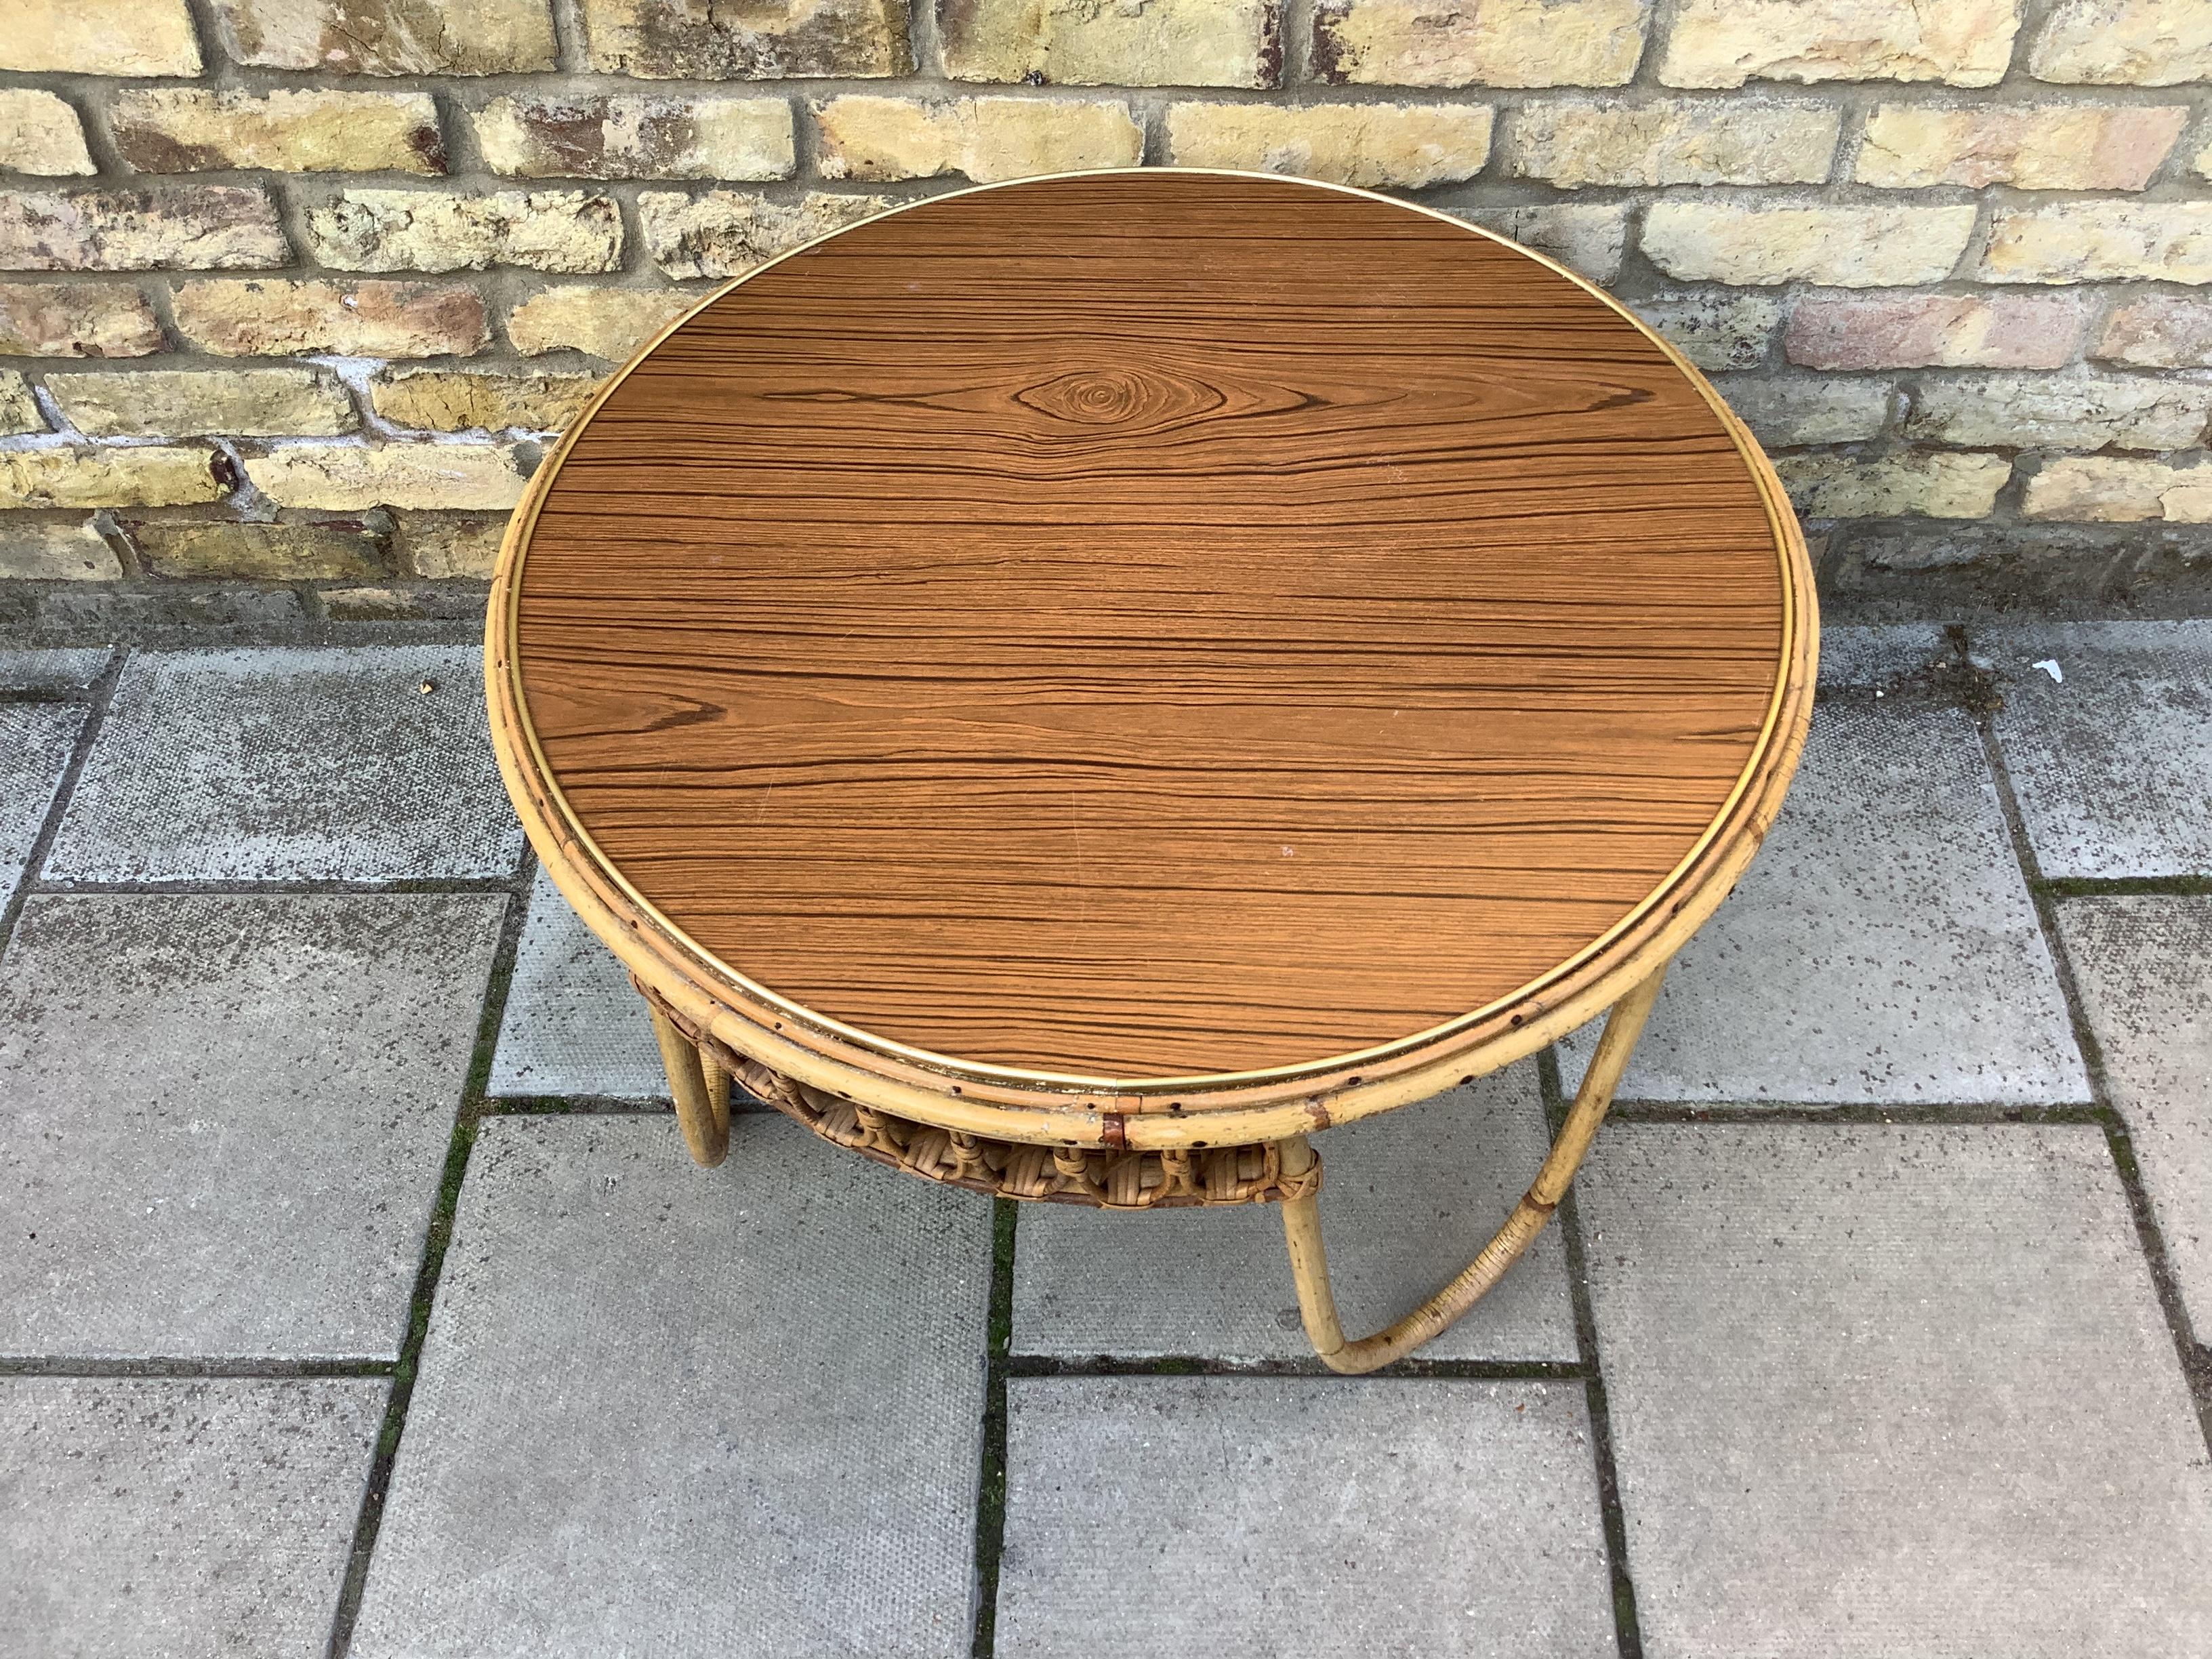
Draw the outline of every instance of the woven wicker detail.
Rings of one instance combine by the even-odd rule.
[[[929,1126],[836,1097],[783,1075],[701,1031],[633,975],[631,982],[698,1047],[704,1060],[726,1072],[760,1099],[828,1139],[875,1160],[921,1176],[996,1196],[1126,1209],[1284,1201],[1317,1192],[1322,1182],[1319,1159],[1300,1176],[1285,1175],[1278,1147],[1269,1143],[1152,1152],[1043,1146],[1004,1140]]]
[[[888,1112],[841,1099],[788,1078],[708,1040],[707,1050],[754,1095],[842,1146],[918,1176],[997,1196],[1127,1209],[1280,1201],[1319,1189],[1319,1163],[1297,1177],[1286,1177],[1273,1145],[1251,1145],[1191,1151],[1134,1152],[1017,1143],[921,1124]]]

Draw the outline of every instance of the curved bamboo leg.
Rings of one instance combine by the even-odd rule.
[[[727,1078],[702,1061],[700,1052],[684,1034],[657,1006],[648,1005],[680,1127],[692,1158],[701,1165],[714,1166],[723,1161],[727,1152],[729,1112]],[[714,1076],[720,1079],[720,1091],[710,1085]]]
[[[1493,1286],[1546,1226],[1595,1137],[1660,988],[1663,966],[1615,1004],[1567,1117],[1539,1173],[1500,1231],[1462,1272],[1429,1300],[1393,1325],[1364,1339],[1346,1340],[1336,1310],[1320,1225],[1318,1193],[1285,1201],[1284,1216],[1286,1244],[1305,1329],[1317,1353],[1332,1370],[1346,1374],[1362,1374],[1394,1362],[1428,1342],[1454,1323]],[[1285,1176],[1304,1173],[1314,1155],[1303,1135],[1280,1143]]]

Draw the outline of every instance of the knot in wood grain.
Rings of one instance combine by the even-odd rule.
[[[1080,426],[1147,429],[1203,416],[1221,407],[1228,399],[1223,391],[1195,378],[1140,369],[1119,368],[1076,370],[1017,392],[1015,400],[1048,417]]]

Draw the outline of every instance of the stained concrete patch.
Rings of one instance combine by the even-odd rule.
[[[2212,1340],[2212,897],[2129,896],[2071,901],[2058,909],[2059,928],[2102,1059],[2111,1099],[2126,1121],[2171,1263],[2199,1342]]]
[[[1274,1359],[1310,1357],[1285,1253],[1281,1207],[1270,1204],[1123,1215],[1069,1206],[1031,1205],[1021,1208],[1017,1238],[1012,1351],[1026,1354]],[[1332,1130],[1315,1140],[1325,1170],[1321,1209],[1340,1316],[1355,1337],[1401,1316],[1465,1267],[1499,1227],[1542,1162],[1548,1142],[1534,1064],[1525,1063],[1438,1098]],[[1421,1352],[1428,1358],[1576,1359],[1577,1339],[1559,1237],[1550,1230],[1480,1307]]]
[[[1899,701],[1821,706],[1784,814],[1735,892],[1677,957],[1620,1091],[1623,1099],[1841,1103],[2082,1103],[2089,1093],[2051,957],[2015,858],[1977,735],[1965,714],[1953,708]],[[1594,1023],[1560,1045],[1569,1084],[1578,1079],[1601,1028]]]
[[[474,1148],[352,1651],[355,1659],[526,1653],[538,1659],[638,1652],[957,1656],[969,1652],[991,1238],[988,1202],[870,1164],[778,1117],[740,1118],[726,1164],[709,1171],[689,1163],[672,1122],[662,1117],[553,1116],[487,1119]]]
[[[15,1356],[397,1358],[506,901],[499,896],[33,896],[0,963],[0,1343]]]
[[[667,1098],[667,1086],[648,1016],[622,963],[592,934],[541,869],[533,887],[503,1017],[489,1091],[497,1096],[586,1096],[629,1099]]]
[[[87,690],[106,666],[111,653],[106,648],[57,648],[53,649],[0,649],[0,689],[58,695]]]
[[[14,1376],[0,1380],[0,1643],[10,1655],[112,1659],[225,1653],[310,1659],[325,1650],[389,1385],[384,1379],[174,1379]]]
[[[1005,1659],[1085,1659],[1119,1646],[1159,1659],[1264,1659],[1307,1653],[1578,1659],[1615,1650],[1611,1589],[1583,1392],[1578,1383],[1209,1376],[1016,1378],[1009,1382],[1006,1510],[995,1650]]]
[[[477,653],[465,647],[331,647],[140,653],[130,659],[47,863],[46,874],[59,881],[276,879],[362,881],[507,875],[517,866],[523,842],[488,745]]]
[[[1996,674],[2004,702],[1993,723],[2041,872],[2051,878],[2118,878],[2212,872],[2212,621],[2087,623],[2011,629],[1975,641]],[[2062,679],[2036,664],[2054,664]]]
[[[27,861],[53,802],[57,792],[88,715],[83,707],[61,703],[0,703],[0,903],[4,903],[24,874]]]
[[[2212,1650],[2212,1470],[2103,1131],[2093,1125],[1885,1126],[1817,1123],[1676,1126],[1630,1124],[1608,1128],[1580,1181],[1581,1208],[1644,1649],[1656,1659],[1711,1659],[1750,1654],[1883,1659],[1903,1654],[1997,1655],[2014,1659],[2193,1659]]]

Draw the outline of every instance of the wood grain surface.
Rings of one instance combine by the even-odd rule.
[[[1122,1079],[1293,1066],[1401,1039],[1492,1004],[1589,948],[1662,888],[1760,761],[1784,653],[1785,559],[1749,461],[1689,374],[1601,299],[1511,246],[1394,203],[1285,181],[1155,171],[1030,183],[945,198],[857,227],[738,284],[648,354],[568,443],[521,554],[514,639],[526,712],[568,809],[624,879],[697,945],[775,996],[890,1042],[987,1065]]]

